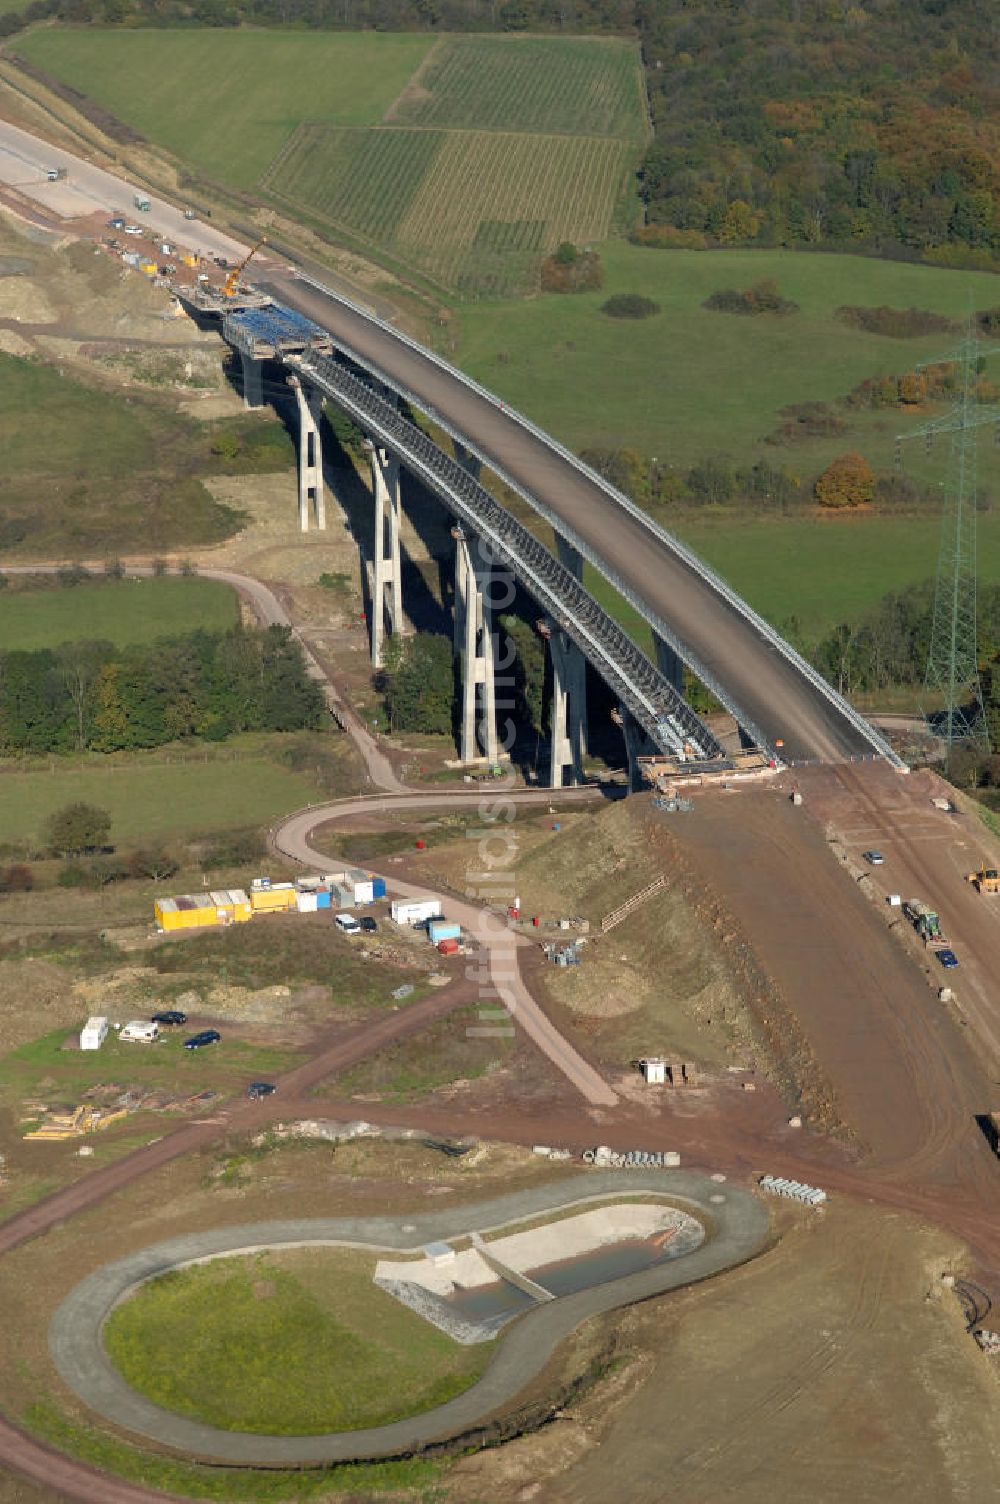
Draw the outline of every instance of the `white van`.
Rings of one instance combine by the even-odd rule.
[[[159,1027],[156,1023],[145,1020],[131,1020],[123,1026],[118,1036],[121,1041],[129,1042],[152,1043],[157,1041],[159,1037]]]
[[[334,917],[334,921],[339,930],[344,933],[350,935],[355,935],[361,933],[361,927],[357,919],[353,914],[345,912],[339,912]]]

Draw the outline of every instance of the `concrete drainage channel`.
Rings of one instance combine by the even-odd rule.
[[[749,1192],[726,1184],[724,1195],[708,1176],[682,1171],[632,1170],[625,1185],[620,1172],[595,1170],[477,1204],[416,1216],[404,1223],[394,1218],[348,1218],[266,1222],[190,1234],[153,1245],[97,1270],[75,1288],[56,1311],[49,1328],[49,1349],[60,1375],[83,1403],[120,1427],[194,1458],[231,1465],[286,1467],[401,1456],[459,1437],[514,1400],[543,1369],[555,1347],[588,1318],[710,1277],[753,1257],[767,1240],[769,1222],[765,1207]],[[427,1245],[467,1236],[472,1227],[483,1235],[540,1217],[624,1196],[657,1193],[705,1223],[710,1235],[682,1257],[530,1306],[502,1338],[485,1373],[475,1384],[445,1404],[408,1419],[358,1431],[305,1436],[266,1436],[221,1430],[166,1411],[139,1395],[115,1370],[105,1352],[101,1334],[107,1315],[142,1283],[178,1267],[235,1254],[315,1244],[353,1247],[381,1253],[418,1251]]]

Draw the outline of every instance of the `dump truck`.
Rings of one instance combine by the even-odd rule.
[[[927,905],[918,899],[909,899],[902,904],[904,913],[926,945],[938,948],[946,947],[948,943],[942,931],[938,914]]]
[[[993,868],[983,867],[976,871],[968,874],[966,880],[975,886],[979,893],[1000,893],[1000,870]]]

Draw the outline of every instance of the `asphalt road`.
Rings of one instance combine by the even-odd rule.
[[[132,181],[36,137],[5,120],[0,120],[0,183],[12,187],[56,215],[69,219],[119,211],[129,219],[149,226],[171,240],[209,256],[221,255],[229,259],[242,259],[249,247],[200,220],[186,221],[182,209],[149,193],[143,184]],[[61,182],[48,182],[44,176],[48,168],[64,168],[68,176]],[[132,201],[137,193],[150,197],[150,211],[139,214]]]
[[[469,448],[543,504],[549,513],[565,520],[604,563],[610,578],[619,577],[646,606],[654,627],[657,617],[726,690],[747,721],[760,729],[771,744],[782,741],[784,760],[833,762],[873,754],[873,745],[831,698],[815,687],[732,606],[650,527],[612,500],[607,493],[519,420],[518,415],[494,397],[470,388],[447,366],[410,345],[342,299],[288,273],[266,273],[254,280],[277,300],[295,307],[330,331],[338,345],[464,437]]]
[[[587,1318],[712,1276],[752,1257],[764,1244],[770,1224],[765,1206],[750,1193],[685,1171],[630,1171],[593,1171],[481,1203],[412,1216],[404,1229],[397,1218],[306,1219],[223,1228],[187,1235],[142,1249],[98,1270],[76,1286],[56,1312],[49,1331],[49,1348],[62,1378],[88,1406],[120,1426],[189,1455],[239,1465],[294,1466],[402,1455],[462,1434],[511,1403],[544,1368],[556,1346]],[[312,1243],[353,1245],[382,1250],[417,1250],[430,1241],[465,1236],[470,1228],[484,1231],[607,1196],[657,1191],[709,1218],[714,1232],[697,1249],[677,1260],[534,1307],[505,1332],[483,1377],[460,1395],[436,1408],[392,1424],[357,1431],[308,1436],[267,1436],[223,1431],[164,1410],[141,1396],[122,1379],[105,1355],[100,1330],[109,1311],[139,1283],[185,1263],[233,1252]]]

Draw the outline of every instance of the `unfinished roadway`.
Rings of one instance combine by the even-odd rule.
[[[328,331],[341,353],[431,417],[517,491],[569,543],[579,549],[649,622],[657,636],[676,651],[715,692],[743,727],[770,752],[779,748],[782,761],[834,763],[881,755],[895,761],[885,741],[756,614],[678,542],[533,424],[429,351],[318,282],[287,272],[269,272],[254,284],[278,302],[295,308]]]

